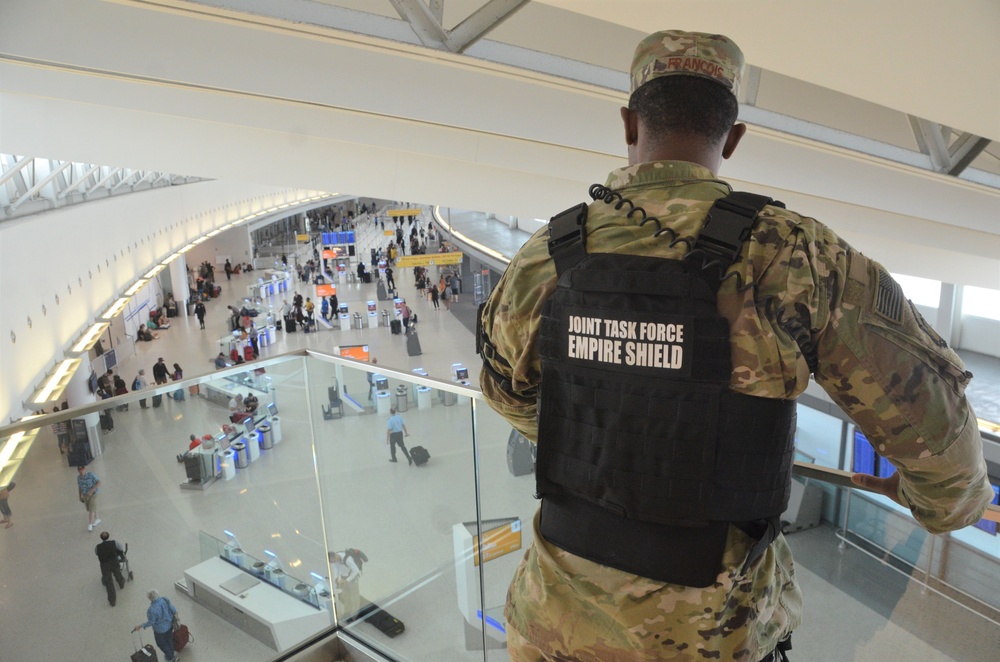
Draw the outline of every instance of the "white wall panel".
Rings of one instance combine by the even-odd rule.
[[[110,303],[142,274],[179,247],[207,231],[267,205],[303,198],[307,193],[231,182],[206,182],[159,189],[80,204],[0,224],[0,307],[4,311],[0,350],[4,379],[0,381],[0,420],[21,416],[21,402],[26,400],[48,369]],[[17,340],[11,343],[11,331]]]

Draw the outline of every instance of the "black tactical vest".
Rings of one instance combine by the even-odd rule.
[[[731,363],[728,321],[717,313],[716,300],[719,279],[738,254],[760,208],[769,200],[751,195],[760,204],[734,213],[717,204],[691,254],[703,259],[671,260],[661,258],[585,252],[586,206],[570,211],[571,219],[555,217],[550,224],[550,249],[559,273],[557,288],[543,307],[538,343],[542,367],[536,476],[537,494],[542,498],[541,532],[547,540],[584,558],[661,581],[691,586],[708,586],[718,577],[730,522],[759,540],[744,568],[757,558],[777,534],[777,519],[787,506],[794,447],[795,401],[748,397],[730,390]],[[718,270],[704,270],[710,259]]]

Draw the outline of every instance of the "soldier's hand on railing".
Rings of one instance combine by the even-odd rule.
[[[898,471],[887,478],[881,478],[873,475],[858,473],[854,473],[851,477],[851,482],[855,485],[885,496],[902,506],[909,507],[900,501],[898,494],[898,490],[900,477]]]

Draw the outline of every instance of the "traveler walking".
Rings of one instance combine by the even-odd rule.
[[[396,447],[399,447],[411,466],[413,462],[404,444],[403,440],[404,436],[410,436],[407,430],[402,417],[398,414],[396,409],[393,405],[390,409],[390,417],[387,422],[386,442],[390,447],[390,462],[397,462],[396,455]]]
[[[100,485],[100,481],[95,474],[87,470],[87,466],[81,465],[77,467],[78,471],[78,493],[80,502],[84,503],[88,516],[88,531],[93,531],[94,526],[101,523],[97,510],[97,499]]]
[[[110,539],[110,535],[106,530],[99,534],[102,541],[95,546],[95,553],[98,558],[101,570],[102,584],[106,587],[108,602],[113,608],[116,604],[116,594],[115,583],[117,582],[119,588],[124,589],[125,581],[121,569],[121,564],[124,559],[124,551],[121,545],[115,541]]]
[[[173,628],[174,620],[177,615],[177,610],[167,598],[161,597],[156,590],[150,590],[147,596],[151,603],[146,612],[147,620],[143,624],[137,625],[131,630],[135,632],[142,628],[152,627],[156,643],[163,653],[167,662],[172,662],[176,659],[173,638]]]

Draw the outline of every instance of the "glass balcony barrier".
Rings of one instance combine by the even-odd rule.
[[[507,661],[503,607],[510,578],[531,542],[535,501],[532,451],[472,388],[453,382],[309,351],[299,351],[0,428],[0,436],[13,439],[0,481],[18,483],[9,500],[16,525],[0,536],[0,550],[7,567],[0,617],[5,624],[4,659],[119,658],[141,642],[128,631],[145,620],[149,588],[169,597],[194,635],[188,660],[290,660]],[[853,660],[857,659],[994,660],[1000,637],[1000,591],[993,589],[1000,555],[991,522],[946,536],[930,536],[890,502],[847,486],[845,471],[819,466],[816,439],[803,431],[807,441],[785,527],[806,601],[805,622],[794,636],[796,659]],[[101,529],[128,546],[132,576],[110,609],[93,549]],[[101,480],[97,511],[102,522],[90,533],[71,464],[82,463]],[[403,448],[389,444],[388,425],[394,407],[405,425]],[[258,398],[257,410],[231,415],[229,401],[252,392]],[[98,418],[105,409],[112,413],[114,432],[102,432]]]

